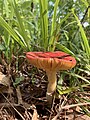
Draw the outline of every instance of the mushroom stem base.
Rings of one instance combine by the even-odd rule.
[[[51,103],[52,103],[53,98],[55,90],[56,90],[57,79],[56,76],[56,71],[47,71],[48,81],[49,81],[47,89],[46,97],[48,102]]]

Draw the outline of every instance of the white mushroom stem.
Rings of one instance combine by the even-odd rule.
[[[50,103],[52,103],[53,96],[56,89],[57,81],[56,75],[56,71],[46,71],[48,78],[49,83],[48,84],[46,96],[47,97],[47,101]]]

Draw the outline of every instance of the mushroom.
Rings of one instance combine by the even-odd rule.
[[[76,65],[76,61],[74,57],[72,57],[68,54],[60,51],[57,51],[53,52],[28,52],[26,53],[26,57],[32,65],[36,66],[38,68],[45,70],[48,78],[48,82],[49,82],[48,84],[46,96],[48,102],[51,103],[52,103],[53,96],[56,89],[57,81],[56,75],[57,71],[62,70],[67,70],[72,68]]]

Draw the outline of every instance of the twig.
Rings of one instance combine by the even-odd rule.
[[[68,105],[61,107],[61,109],[69,109],[74,107],[86,105],[90,105],[90,102],[86,102],[88,103],[80,103],[76,104]]]
[[[16,91],[17,92],[18,104],[23,104],[22,96],[21,95],[20,88],[21,87],[17,86]]]
[[[11,106],[20,116],[22,119],[22,120],[26,120],[25,119],[19,111],[13,106],[5,96],[1,93],[2,95]]]
[[[57,120],[58,116],[59,118],[60,112],[64,109],[68,109],[79,106],[90,105],[90,102],[86,102],[88,103],[82,103],[74,104],[70,105],[62,106],[59,112],[58,113],[52,120]]]

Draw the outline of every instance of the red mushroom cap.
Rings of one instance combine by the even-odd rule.
[[[76,65],[76,61],[75,58],[66,53],[59,51],[55,51],[57,52],[28,52],[26,53],[26,57],[30,62],[31,64],[39,68],[46,70],[67,70],[72,68]]]

